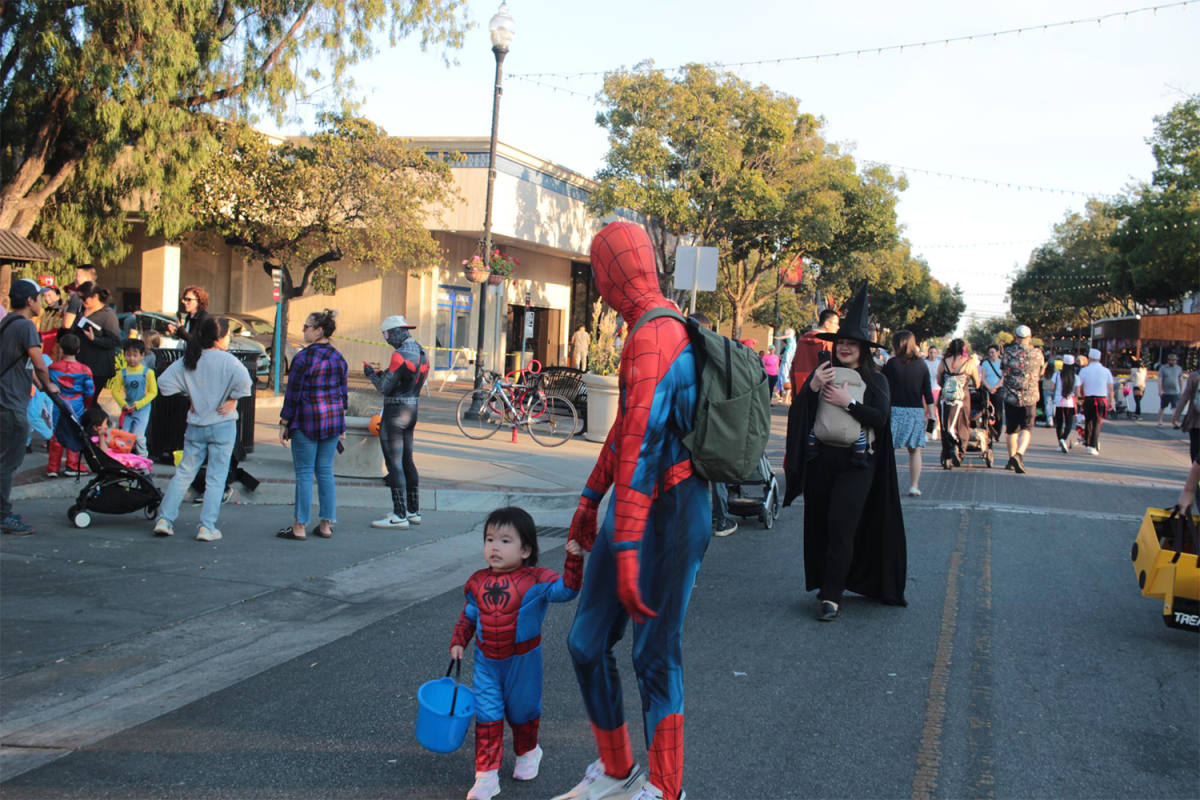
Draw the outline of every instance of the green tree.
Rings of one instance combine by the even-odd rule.
[[[1011,333],[1019,323],[1010,314],[997,317],[987,318],[974,318],[966,327],[965,338],[975,353],[983,354],[988,345],[995,343],[1006,345],[1014,341]]]
[[[418,36],[422,47],[460,48],[467,25],[465,0],[3,0],[0,4],[0,228],[12,228],[64,253],[66,260],[111,263],[126,255],[127,212],[137,211],[153,233],[175,237],[190,227],[187,198],[193,174],[204,168],[216,144],[212,114],[251,119],[257,111],[284,122],[293,104],[317,86],[335,106],[347,99],[347,68],[375,52],[372,35],[385,31],[393,44],[406,37]]]
[[[619,207],[636,210],[651,220],[650,232],[664,276],[673,273],[673,247],[683,236],[720,250],[718,289],[731,314],[735,338],[750,313],[769,305],[782,290],[777,277],[781,269],[806,254],[829,270],[852,252],[890,246],[896,237],[894,190],[903,185],[878,168],[859,176],[853,160],[825,142],[821,134],[824,121],[799,111],[797,99],[698,64],[687,65],[676,79],[652,70],[649,61],[630,72],[611,72],[605,79],[597,123],[608,132],[610,148],[596,179],[600,185],[591,202],[601,215]]]
[[[934,337],[944,336],[954,330],[966,305],[958,286],[949,287],[933,279],[928,264],[921,258],[912,256],[908,244],[904,243],[888,251],[879,251],[867,257],[858,257],[854,262],[859,279],[869,281],[871,286],[871,305],[874,321],[885,331],[910,330],[919,342]]]
[[[334,115],[321,115],[322,130],[307,139],[275,145],[249,127],[230,124],[221,128],[218,154],[192,183],[191,210],[202,227],[250,259],[260,261],[266,274],[281,269],[282,331],[287,330],[289,300],[303,295],[319,269],[346,259],[353,266],[368,264],[381,271],[404,269],[416,274],[442,261],[442,251],[424,224],[428,209],[444,207],[455,195],[448,164],[387,135],[384,130],[364,119]]]

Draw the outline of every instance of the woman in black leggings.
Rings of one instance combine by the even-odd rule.
[[[382,331],[386,340],[395,350],[386,371],[379,371],[364,363],[364,374],[385,397],[381,415],[380,440],[387,471],[387,483],[391,491],[393,508],[391,514],[372,523],[372,528],[389,529],[404,529],[421,522],[419,510],[419,476],[413,457],[413,434],[417,420],[419,395],[428,374],[429,365],[425,351],[411,335],[412,326],[401,316],[391,316],[382,323]]]

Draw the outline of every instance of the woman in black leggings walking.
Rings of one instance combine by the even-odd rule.
[[[428,374],[429,365],[425,351],[411,335],[412,326],[401,316],[390,316],[381,325],[385,339],[395,349],[386,372],[377,370],[364,363],[364,374],[385,397],[381,415],[380,440],[387,471],[387,484],[391,490],[393,509],[391,514],[372,523],[372,528],[391,529],[407,529],[412,524],[420,524],[419,501],[419,477],[413,457],[413,434],[417,420],[419,394]]]

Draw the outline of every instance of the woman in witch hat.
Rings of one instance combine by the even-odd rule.
[[[786,489],[784,506],[804,494],[804,554],[806,590],[819,590],[818,620],[831,621],[837,618],[845,590],[871,596],[889,604],[905,605],[906,545],[890,425],[890,397],[887,382],[876,369],[869,349],[882,347],[872,339],[869,328],[868,288],[865,283],[850,305],[838,333],[819,336],[835,343],[831,359],[822,363],[796,391],[789,415],[785,461]]]

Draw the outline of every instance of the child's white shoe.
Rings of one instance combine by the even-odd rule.
[[[630,800],[663,800],[664,795],[661,790],[648,781],[646,781],[641,788]],[[678,800],[686,800],[686,792],[681,790]]]
[[[525,754],[517,756],[513,774],[513,779],[521,781],[527,781],[535,779],[538,775],[540,763],[543,756],[543,751],[539,744],[532,750]]]
[[[467,800],[489,800],[500,793],[499,778],[499,770],[490,770],[483,772],[477,772],[475,783],[467,795]]]

